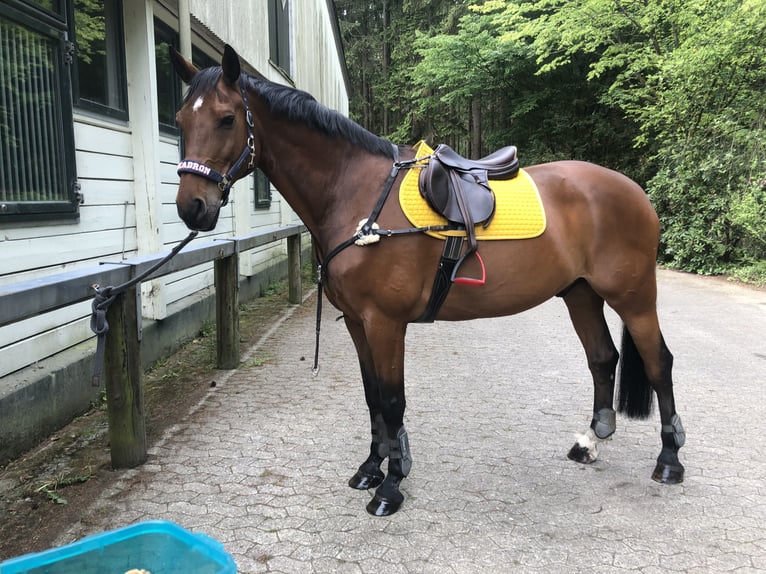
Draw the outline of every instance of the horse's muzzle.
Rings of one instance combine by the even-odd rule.
[[[212,203],[206,202],[204,198],[200,197],[196,197],[183,202],[176,200],[178,215],[191,231],[209,231],[215,228],[220,211],[220,203],[216,202]]]

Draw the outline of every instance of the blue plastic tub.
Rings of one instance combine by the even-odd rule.
[[[236,574],[236,565],[219,542],[203,534],[194,534],[171,522],[163,521],[147,521],[116,530],[90,536],[69,545],[41,552],[22,556],[0,563],[0,574],[123,574],[132,569],[142,569],[155,574]]]

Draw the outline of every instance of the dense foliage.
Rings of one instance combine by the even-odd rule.
[[[401,142],[448,142],[465,154],[477,157],[505,144],[518,145],[523,164],[566,158],[589,160],[627,173],[646,188],[663,222],[662,258],[665,263],[687,270],[707,273],[736,272],[766,279],[766,2],[757,0],[336,0],[353,87],[352,115],[368,129]]]

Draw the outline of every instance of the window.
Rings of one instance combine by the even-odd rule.
[[[181,84],[174,70],[169,57],[169,46],[179,47],[179,37],[178,33],[160,20],[155,19],[155,56],[158,98],[158,107],[160,130],[177,136],[178,132],[174,116],[181,105]],[[200,69],[221,64],[196,47],[192,47],[192,62]]]
[[[76,191],[73,126],[68,64],[71,54],[61,2],[51,0],[47,2],[3,2],[0,6],[0,121],[0,214],[0,224],[14,221],[50,219],[78,219],[78,195]]]
[[[270,59],[272,63],[279,68],[289,77],[291,72],[290,59],[289,8],[288,0],[268,0],[269,16],[269,27]]]
[[[178,33],[168,26],[155,18],[154,32],[155,36],[155,56],[158,97],[158,108],[160,131],[177,134],[178,130],[175,121],[175,114],[180,105],[180,94],[181,86],[180,81],[175,73],[169,57],[169,46],[179,46]]]
[[[127,120],[125,69],[123,44],[122,5],[121,0],[108,0],[97,2],[90,0],[74,0],[74,15],[70,19],[74,24],[73,36],[75,40],[75,62],[74,87],[75,103],[78,107]]]
[[[220,60],[221,59],[217,60],[209,56],[201,50],[194,46],[192,48],[192,62],[200,69],[216,66],[220,66]]]
[[[256,209],[268,209],[271,204],[271,185],[269,180],[265,174],[260,169],[256,169],[254,173],[254,185],[255,193],[254,204]]]
[[[63,11],[62,8],[62,0],[29,0],[25,3],[32,5],[42,8],[53,13],[57,15],[61,15]]]

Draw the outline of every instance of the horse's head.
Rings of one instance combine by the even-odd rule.
[[[185,158],[179,164],[180,183],[176,199],[178,214],[191,230],[209,231],[215,227],[221,207],[226,204],[232,183],[250,173],[255,167],[255,143],[253,133],[253,118],[247,107],[246,83],[241,74],[239,57],[228,44],[225,48],[221,66],[199,70],[171,47],[171,59],[177,74],[190,87],[182,106],[175,116],[183,135]]]

